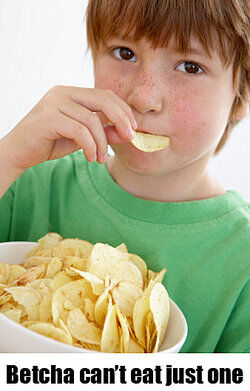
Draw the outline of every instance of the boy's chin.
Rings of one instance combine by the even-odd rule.
[[[115,154],[123,166],[130,171],[142,175],[161,175],[164,173],[162,172],[164,161],[166,165],[166,157],[165,152],[163,156],[163,151],[150,153],[144,152],[137,149],[133,146],[122,144],[124,145],[113,145],[112,148],[114,150]]]

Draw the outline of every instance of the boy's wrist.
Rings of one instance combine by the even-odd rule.
[[[6,192],[13,182],[27,170],[24,169],[19,169],[15,164],[12,157],[11,150],[9,143],[8,135],[0,139],[0,199],[5,192]]]

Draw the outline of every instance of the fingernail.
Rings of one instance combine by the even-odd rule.
[[[135,134],[131,126],[128,131],[129,138],[131,138],[131,139],[135,137]]]
[[[93,157],[93,161],[94,163],[97,159],[97,154],[95,152],[95,155]]]
[[[132,126],[133,130],[136,130],[138,126],[136,121],[134,118],[132,121]]]

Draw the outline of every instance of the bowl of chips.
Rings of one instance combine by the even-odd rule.
[[[161,282],[166,272],[165,268],[158,273],[147,269],[146,263],[138,255],[129,253],[125,244],[114,247],[99,242],[94,245],[87,241],[79,239],[64,239],[56,233],[49,233],[36,242],[9,242],[0,244],[0,352],[55,352],[148,353],[179,352],[187,337],[187,324],[184,316],[180,309],[169,297],[167,291]]]

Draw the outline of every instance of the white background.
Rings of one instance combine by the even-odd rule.
[[[50,87],[57,84],[74,85],[84,87],[94,87],[92,64],[90,52],[86,53],[86,37],[84,19],[87,0],[0,0],[0,46],[1,50],[0,73],[0,137],[10,131],[15,125],[40,99]],[[250,118],[248,117],[241,122],[235,129],[228,143],[219,155],[210,162],[210,170],[213,175],[227,190],[234,189],[240,191],[245,199],[250,202]]]

